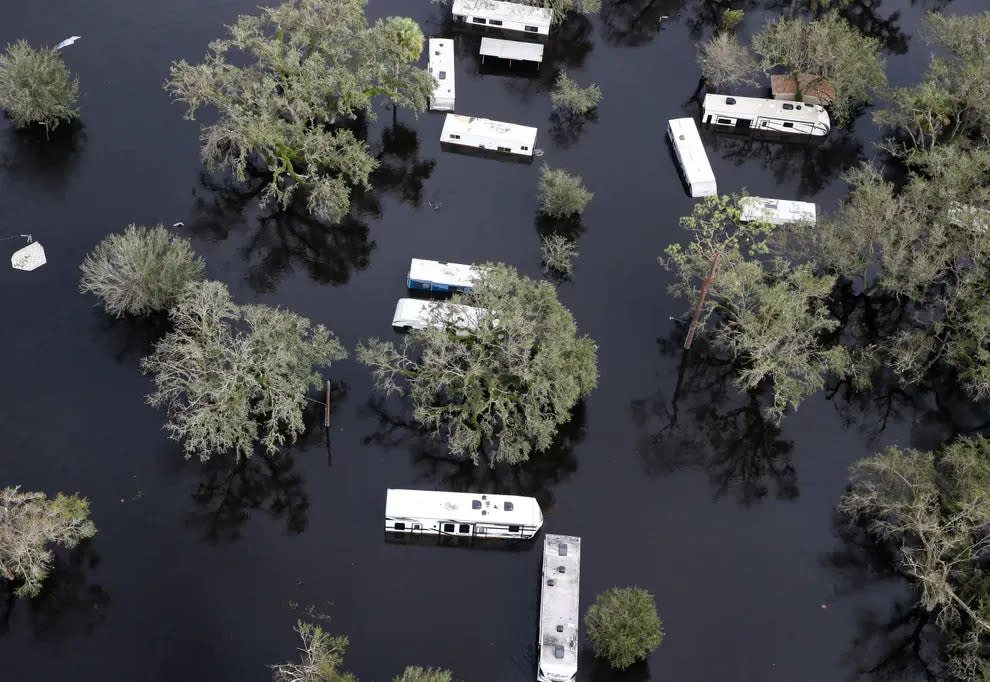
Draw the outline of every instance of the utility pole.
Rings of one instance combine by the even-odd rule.
[[[721,256],[721,252],[716,252],[712,260],[711,268],[707,278],[703,283],[700,294],[684,344],[684,349],[690,349],[691,347],[708,289],[713,279]]]

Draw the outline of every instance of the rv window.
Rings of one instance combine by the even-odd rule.
[[[794,105],[786,103],[784,104],[783,105],[783,109],[786,110],[792,110],[794,109]]]
[[[493,19],[489,20],[489,25],[493,25],[500,26],[504,23],[500,20]]]
[[[538,32],[538,28],[539,27],[526,25],[524,28],[525,31],[534,32]]]
[[[520,146],[520,150],[524,151],[528,151],[529,149],[529,147],[527,146]]]
[[[723,124],[730,124],[733,122],[729,119],[725,118],[718,118],[716,123]]]
[[[404,530],[405,528],[405,523],[401,522],[395,522],[394,525],[394,529],[397,530]]]
[[[516,525],[510,525],[508,529],[508,532],[512,533],[516,533],[520,532],[520,526]]]
[[[513,503],[510,501],[506,501],[503,506],[505,511],[513,511],[514,507]]]
[[[459,527],[458,532],[461,533],[470,533],[470,526],[467,524],[460,524]]]
[[[460,135],[451,133],[449,137],[451,138],[449,139],[460,139]]]
[[[511,152],[511,148],[499,146],[498,145],[497,150],[501,152]]]
[[[762,123],[762,127],[767,127],[768,123],[767,121],[763,121]]]
[[[784,128],[793,128],[793,123],[791,122],[784,122],[783,125]]]
[[[486,19],[483,18],[473,17],[472,18],[473,23],[484,24],[486,23]]]
[[[735,98],[731,97],[727,97],[725,103],[728,105],[734,105],[736,102]]]
[[[439,79],[441,80],[445,79],[446,75],[446,72],[444,71],[440,71],[439,74]]]
[[[447,533],[453,533],[454,531],[454,524],[450,523],[446,523],[448,524],[443,524],[443,531]]]
[[[416,531],[421,530],[421,525],[419,524],[414,524],[412,529]]]

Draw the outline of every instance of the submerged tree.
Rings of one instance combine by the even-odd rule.
[[[452,678],[452,671],[432,668],[424,668],[417,666],[407,666],[401,675],[394,678],[392,682],[451,682]]]
[[[588,203],[592,200],[594,193],[589,191],[583,184],[580,176],[571,174],[562,169],[551,168],[544,164],[541,169],[539,181],[539,196],[542,212],[553,218],[566,218],[582,214]]]
[[[54,557],[50,544],[72,549],[82,540],[92,537],[98,532],[90,519],[88,500],[77,495],[66,496],[60,493],[53,499],[49,499],[41,492],[20,492],[19,486],[0,489],[0,576],[19,584],[14,592],[18,596],[34,597],[39,594],[51,568]]]
[[[852,466],[850,487],[838,508],[853,519],[863,522],[876,539],[889,544],[896,550],[900,570],[919,587],[919,604],[933,615],[947,636],[948,669],[958,680],[985,680],[990,672],[990,660],[986,656],[990,643],[990,497],[990,442],[981,437],[958,439],[938,453],[891,448]]]
[[[576,401],[590,393],[597,384],[597,347],[591,338],[579,335],[572,314],[559,303],[554,285],[522,277],[509,265],[485,265],[469,293],[454,300],[481,309],[468,330],[438,305],[427,328],[410,332],[399,345],[373,338],[358,345],[357,359],[371,367],[376,386],[387,394],[408,393],[412,399],[414,419],[438,436],[446,436],[452,454],[471,458],[476,464],[486,457],[491,466],[500,463],[519,463],[548,450],[560,426],[569,420]]]
[[[754,77],[758,67],[757,61],[748,47],[740,43],[733,32],[718,32],[709,41],[698,45],[698,60],[704,80],[713,87],[717,88],[728,85],[757,84]]]
[[[801,99],[803,92],[827,84],[834,92],[834,99],[828,104],[837,125],[844,125],[851,120],[853,108],[869,100],[870,93],[886,86],[885,66],[881,55],[882,45],[878,39],[863,35],[833,11],[813,21],[806,21],[800,18],[780,18],[768,22],[758,34],[753,37],[753,48],[762,57],[761,68],[768,73],[777,68],[785,69],[794,79],[798,89],[797,98]]]
[[[569,277],[573,272],[573,259],[578,256],[578,246],[573,240],[558,234],[553,234],[542,238],[541,253],[545,270]]]
[[[569,77],[565,70],[560,70],[551,93],[552,108],[564,111],[571,116],[585,116],[595,109],[602,99],[601,88],[594,83],[584,88],[581,87]]]
[[[639,660],[644,660],[661,644],[664,634],[653,596],[645,589],[633,587],[613,587],[599,594],[585,616],[585,623],[591,643],[597,657],[605,658],[613,668],[624,670]]]
[[[80,267],[82,272],[79,291],[94,294],[101,300],[106,311],[118,318],[127,315],[143,315],[169,309],[188,282],[199,280],[204,267],[203,260],[193,252],[189,241],[174,234],[161,225],[151,228],[131,224],[121,233],[107,235],[85,258]]]
[[[224,284],[206,281],[188,284],[169,313],[174,328],[141,363],[143,371],[153,377],[156,391],[147,397],[151,405],[164,408],[170,416],[165,428],[172,439],[182,442],[187,458],[195,454],[205,461],[213,455],[233,450],[238,457],[251,455],[259,443],[271,454],[287,441],[292,443],[305,427],[303,417],[307,391],[324,383],[316,370],[346,356],[346,351],[330,330],[290,311],[259,305],[236,305]]]
[[[0,108],[6,112],[17,128],[24,128],[36,123],[42,125],[49,132],[62,123],[77,118],[79,113],[76,105],[78,98],[78,79],[72,77],[58,50],[47,48],[35,49],[25,41],[21,40],[8,46],[6,53],[0,56]]]
[[[382,95],[416,113],[424,111],[434,86],[433,77],[416,65],[422,48],[422,34],[411,20],[392,17],[369,26],[365,13],[366,0],[288,0],[276,8],[264,8],[259,16],[239,16],[228,38],[212,42],[203,64],[191,65],[183,60],[172,64],[166,90],[188,106],[186,117],[191,119],[202,106],[213,106],[220,115],[216,123],[202,127],[202,158],[210,170],[228,169],[242,182],[257,158],[272,176],[262,200],[286,208],[300,188],[305,192],[310,213],[335,223],[349,211],[351,187],[367,185],[376,164],[366,143],[340,124],[362,113],[372,117],[373,98]]]
[[[271,666],[273,682],[357,682],[357,678],[351,674],[340,670],[349,641],[346,636],[335,636],[328,633],[319,625],[298,621],[295,629],[302,641],[300,662],[283,663]]]

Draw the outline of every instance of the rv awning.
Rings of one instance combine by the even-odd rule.
[[[511,60],[529,61],[538,63],[542,63],[544,48],[542,44],[482,37],[480,51],[482,57],[489,56]]]

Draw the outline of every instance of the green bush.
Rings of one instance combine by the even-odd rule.
[[[541,171],[539,182],[539,197],[543,213],[554,218],[562,218],[581,214],[594,195],[584,187],[580,176],[570,174],[562,169],[554,169],[544,165]]]
[[[634,587],[617,588],[613,587],[598,595],[585,617],[585,624],[596,656],[606,658],[612,667],[621,670],[629,667],[638,660],[645,660],[660,644],[664,634],[652,594],[643,589]]]
[[[25,128],[36,123],[45,127],[47,131],[54,130],[60,123],[78,117],[78,110],[74,107],[78,99],[78,79],[72,78],[58,51],[46,48],[36,50],[25,41],[21,40],[8,46],[6,53],[0,56],[0,108],[7,112],[16,128]]]

